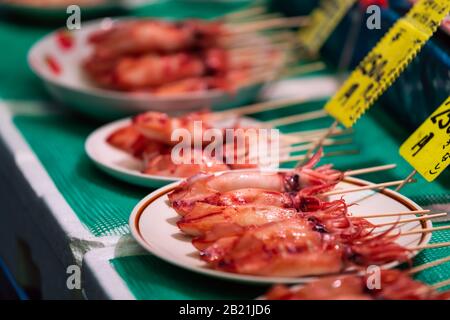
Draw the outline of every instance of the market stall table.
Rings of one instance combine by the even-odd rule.
[[[89,160],[84,151],[84,143],[88,134],[102,124],[73,113],[51,102],[44,88],[27,67],[26,60],[27,51],[36,40],[51,30],[47,27],[37,27],[5,20],[0,22],[0,39],[7,44],[0,54],[0,153],[2,164],[0,171],[0,198],[2,202],[0,231],[1,255],[21,285],[39,290],[43,298],[77,298],[86,297],[90,299],[103,298],[149,299],[164,298],[253,298],[261,293],[261,289],[250,286],[241,286],[196,275],[172,266],[139,250],[129,235],[128,217],[135,204],[151,191],[119,182],[98,170]],[[399,146],[409,133],[379,108],[375,107],[355,128],[355,144],[361,151],[359,155],[329,159],[340,169],[360,168],[395,162],[400,166],[394,171],[368,175],[363,178],[377,182],[402,179],[412,170],[398,155]],[[333,77],[313,75],[276,84],[267,98],[297,96],[312,98],[323,97],[324,101],[315,101],[303,106],[302,110],[319,108],[339,85]],[[405,187],[404,194],[420,204],[441,211],[448,211],[449,195],[449,172],[445,172],[435,184],[429,184],[420,178],[417,184]],[[70,290],[67,285],[69,266],[82,266],[83,290]],[[430,261],[449,254],[449,248],[427,250],[419,256],[416,263]],[[447,264],[421,276],[428,283],[440,281],[449,273]],[[290,127],[291,131],[312,129],[329,126],[331,119],[322,119]],[[167,13],[169,9],[156,5],[157,10],[137,11],[138,15]],[[260,119],[269,119],[284,115],[286,111],[260,114]],[[434,236],[433,241],[442,241],[450,238],[450,233],[443,231]],[[192,15],[194,8],[183,8],[186,16]],[[192,291],[194,284],[199,290]]]

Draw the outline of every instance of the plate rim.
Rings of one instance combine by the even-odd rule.
[[[97,135],[105,131],[109,133],[113,132],[113,129],[118,129],[122,125],[130,124],[131,118],[122,119],[111,122],[101,126],[89,134],[85,141],[84,146],[85,152],[89,159],[100,169],[108,174],[133,185],[147,186],[154,185],[152,182],[163,183],[170,183],[177,182],[183,179],[179,177],[176,178],[157,175],[144,174],[140,172],[109,163],[104,163],[98,159],[92,149]],[[138,179],[143,183],[135,183],[123,178],[118,177],[124,175]],[[115,171],[118,175],[112,175],[109,170]],[[125,152],[116,148],[118,151]]]
[[[139,226],[140,219],[148,206],[161,197],[167,194],[184,181],[184,179],[162,187],[152,192],[138,202],[138,203],[133,209],[129,219],[129,228],[133,237],[147,252],[172,265],[200,274],[211,276],[218,279],[224,279],[236,282],[247,283],[258,285],[266,285],[275,283],[296,284],[306,283],[321,277],[319,276],[310,276],[294,278],[284,277],[269,277],[236,274],[210,269],[186,265],[173,259],[166,257],[155,249],[145,240],[141,234]],[[379,192],[401,203],[410,210],[420,210],[423,208],[407,197],[391,189],[384,189]],[[359,185],[369,185],[374,183],[362,179],[351,177],[346,177],[343,181]],[[421,245],[430,243],[432,233],[423,233],[419,243]],[[394,261],[380,267],[384,269],[391,269],[396,267],[402,263]],[[429,219],[425,221],[418,221],[423,228],[428,228],[432,227],[432,223]],[[417,250],[411,253],[411,258],[414,258],[421,250]],[[281,169],[280,171],[289,171],[289,169]],[[220,172],[216,174],[224,174]]]

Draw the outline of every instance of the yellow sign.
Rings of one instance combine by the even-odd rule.
[[[426,180],[430,182],[437,178],[440,174],[450,163],[450,97],[404,142],[400,149],[401,156],[415,168]]]
[[[310,16],[310,22],[309,26],[300,30],[299,35],[299,39],[302,45],[311,53],[317,53],[347,12],[357,0],[322,0],[318,8],[313,11]]]
[[[378,98],[397,78],[437,29],[441,22],[450,11],[450,0],[419,0],[406,16],[398,20],[372,51],[368,54],[335,95],[327,104],[325,108],[332,116],[347,127],[351,127]]]

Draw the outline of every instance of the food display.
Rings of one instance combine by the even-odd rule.
[[[342,172],[332,169],[331,165],[325,165],[314,168],[320,158],[319,152],[305,165],[287,173],[241,172],[230,172],[217,175],[197,175],[180,184],[168,197],[171,205],[181,217],[177,224],[181,231],[193,237],[192,243],[200,252],[200,257],[215,269],[235,273],[264,276],[296,277],[337,273],[357,267],[373,265],[382,265],[395,261],[403,262],[409,260],[410,249],[398,245],[395,240],[400,236],[394,232],[396,225],[381,232],[367,220],[350,216],[346,200],[328,201],[324,194],[335,187],[344,176]]]
[[[233,46],[233,37],[223,23],[197,20],[187,20],[176,22],[143,19],[120,22],[108,29],[95,32],[89,37],[89,42],[93,47],[91,55],[85,59],[83,69],[95,85],[103,88],[128,92],[144,92],[162,96],[217,89],[233,92],[242,86],[269,78],[283,65],[284,53],[270,43],[258,48]]]
[[[20,299],[56,297],[63,298],[162,300],[255,299],[254,303],[237,303],[197,306],[187,304],[162,311],[177,318],[226,316],[277,317],[278,304],[300,310],[301,302],[280,303],[275,300],[450,300],[450,205],[448,169],[450,162],[450,59],[446,28],[450,15],[450,0],[236,1],[54,0],[0,0],[0,40],[6,44],[0,51],[0,112],[0,158],[0,196],[2,203],[0,231],[4,245],[0,245],[0,298],[14,294]]]

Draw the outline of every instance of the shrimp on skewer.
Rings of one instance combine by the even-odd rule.
[[[233,191],[245,189],[257,189],[278,192],[301,192],[302,195],[313,195],[333,188],[343,177],[343,173],[333,169],[330,165],[323,166],[313,169],[320,159],[322,153],[318,152],[306,165],[289,172],[235,171],[226,172],[218,175],[214,175],[200,174],[190,178],[168,195],[171,205],[179,214],[183,215],[193,207],[196,202],[204,202],[216,204],[221,195],[225,193],[232,196]],[[270,196],[274,196],[266,192]]]
[[[90,37],[89,42],[95,45],[95,56],[107,59],[128,54],[134,55],[139,54],[144,54],[150,52],[159,52],[168,53],[212,45],[216,43],[215,36],[221,33],[223,25],[219,22],[209,22],[197,20],[190,20],[182,22],[174,22],[151,20],[141,20],[127,21],[116,24],[112,28],[93,33]]]
[[[208,157],[199,150],[194,149],[190,150],[192,154],[186,163],[181,163],[177,164],[172,161],[172,157],[170,153],[158,155],[149,159],[146,163],[143,173],[148,174],[154,174],[177,177],[188,177],[199,173],[200,172],[219,172],[229,170],[229,167],[221,162],[214,159],[215,158]],[[199,163],[192,163],[192,159],[196,157],[195,153],[198,153],[201,160]]]
[[[200,57],[184,53],[172,54],[174,55],[160,56],[153,54],[149,54],[137,57],[128,57],[120,60],[112,71],[114,80],[114,87],[123,90],[133,90],[158,86],[188,78],[203,76],[206,73],[207,69]]]
[[[368,289],[367,284],[367,276],[349,275],[332,276],[323,278],[297,288],[290,288],[280,285],[274,287],[263,297],[268,300],[375,300],[446,300],[450,299],[450,292],[437,292],[433,288],[411,278],[408,273],[398,270],[381,270],[381,281],[379,289]]]
[[[148,138],[170,145],[175,145],[180,141],[172,141],[172,133],[178,129],[183,129],[188,131],[192,136],[194,141],[203,141],[203,136],[198,137],[198,133],[202,135],[204,130],[211,129],[212,127],[208,120],[208,112],[201,112],[191,113],[185,116],[179,117],[171,117],[164,113],[156,112],[147,112],[133,117],[133,125],[141,134]],[[196,120],[200,126],[199,130],[194,130]]]
[[[322,204],[319,206],[315,206],[315,210],[301,211],[293,207],[285,207],[249,205],[225,207],[221,207],[203,203],[197,203],[192,210],[183,217],[178,223],[179,228],[184,232],[198,237],[193,239],[193,245],[200,250],[204,250],[210,245],[217,241],[222,237],[239,236],[247,229],[263,225],[267,223],[281,220],[294,218],[306,220],[314,224],[313,230],[324,233],[332,233],[340,242],[348,243],[359,239],[363,239],[372,233],[374,227],[371,223],[364,219],[352,217],[348,215],[347,206],[343,200],[338,200],[330,202],[324,202],[317,199]],[[228,230],[225,233],[222,229]]]
[[[409,250],[394,243],[391,237],[371,238],[365,242],[353,241],[341,242],[331,233],[316,231],[316,224],[305,219],[292,218],[279,221],[268,223],[258,227],[247,229],[239,236],[229,236],[221,238],[201,252],[201,257],[214,268],[223,271],[242,274],[269,276],[296,277],[300,276],[330,274],[344,271],[351,267],[367,266],[373,264],[383,264],[394,261],[409,261]],[[369,247],[362,251],[357,251],[362,247]],[[379,254],[381,250],[385,251],[383,255]]]

